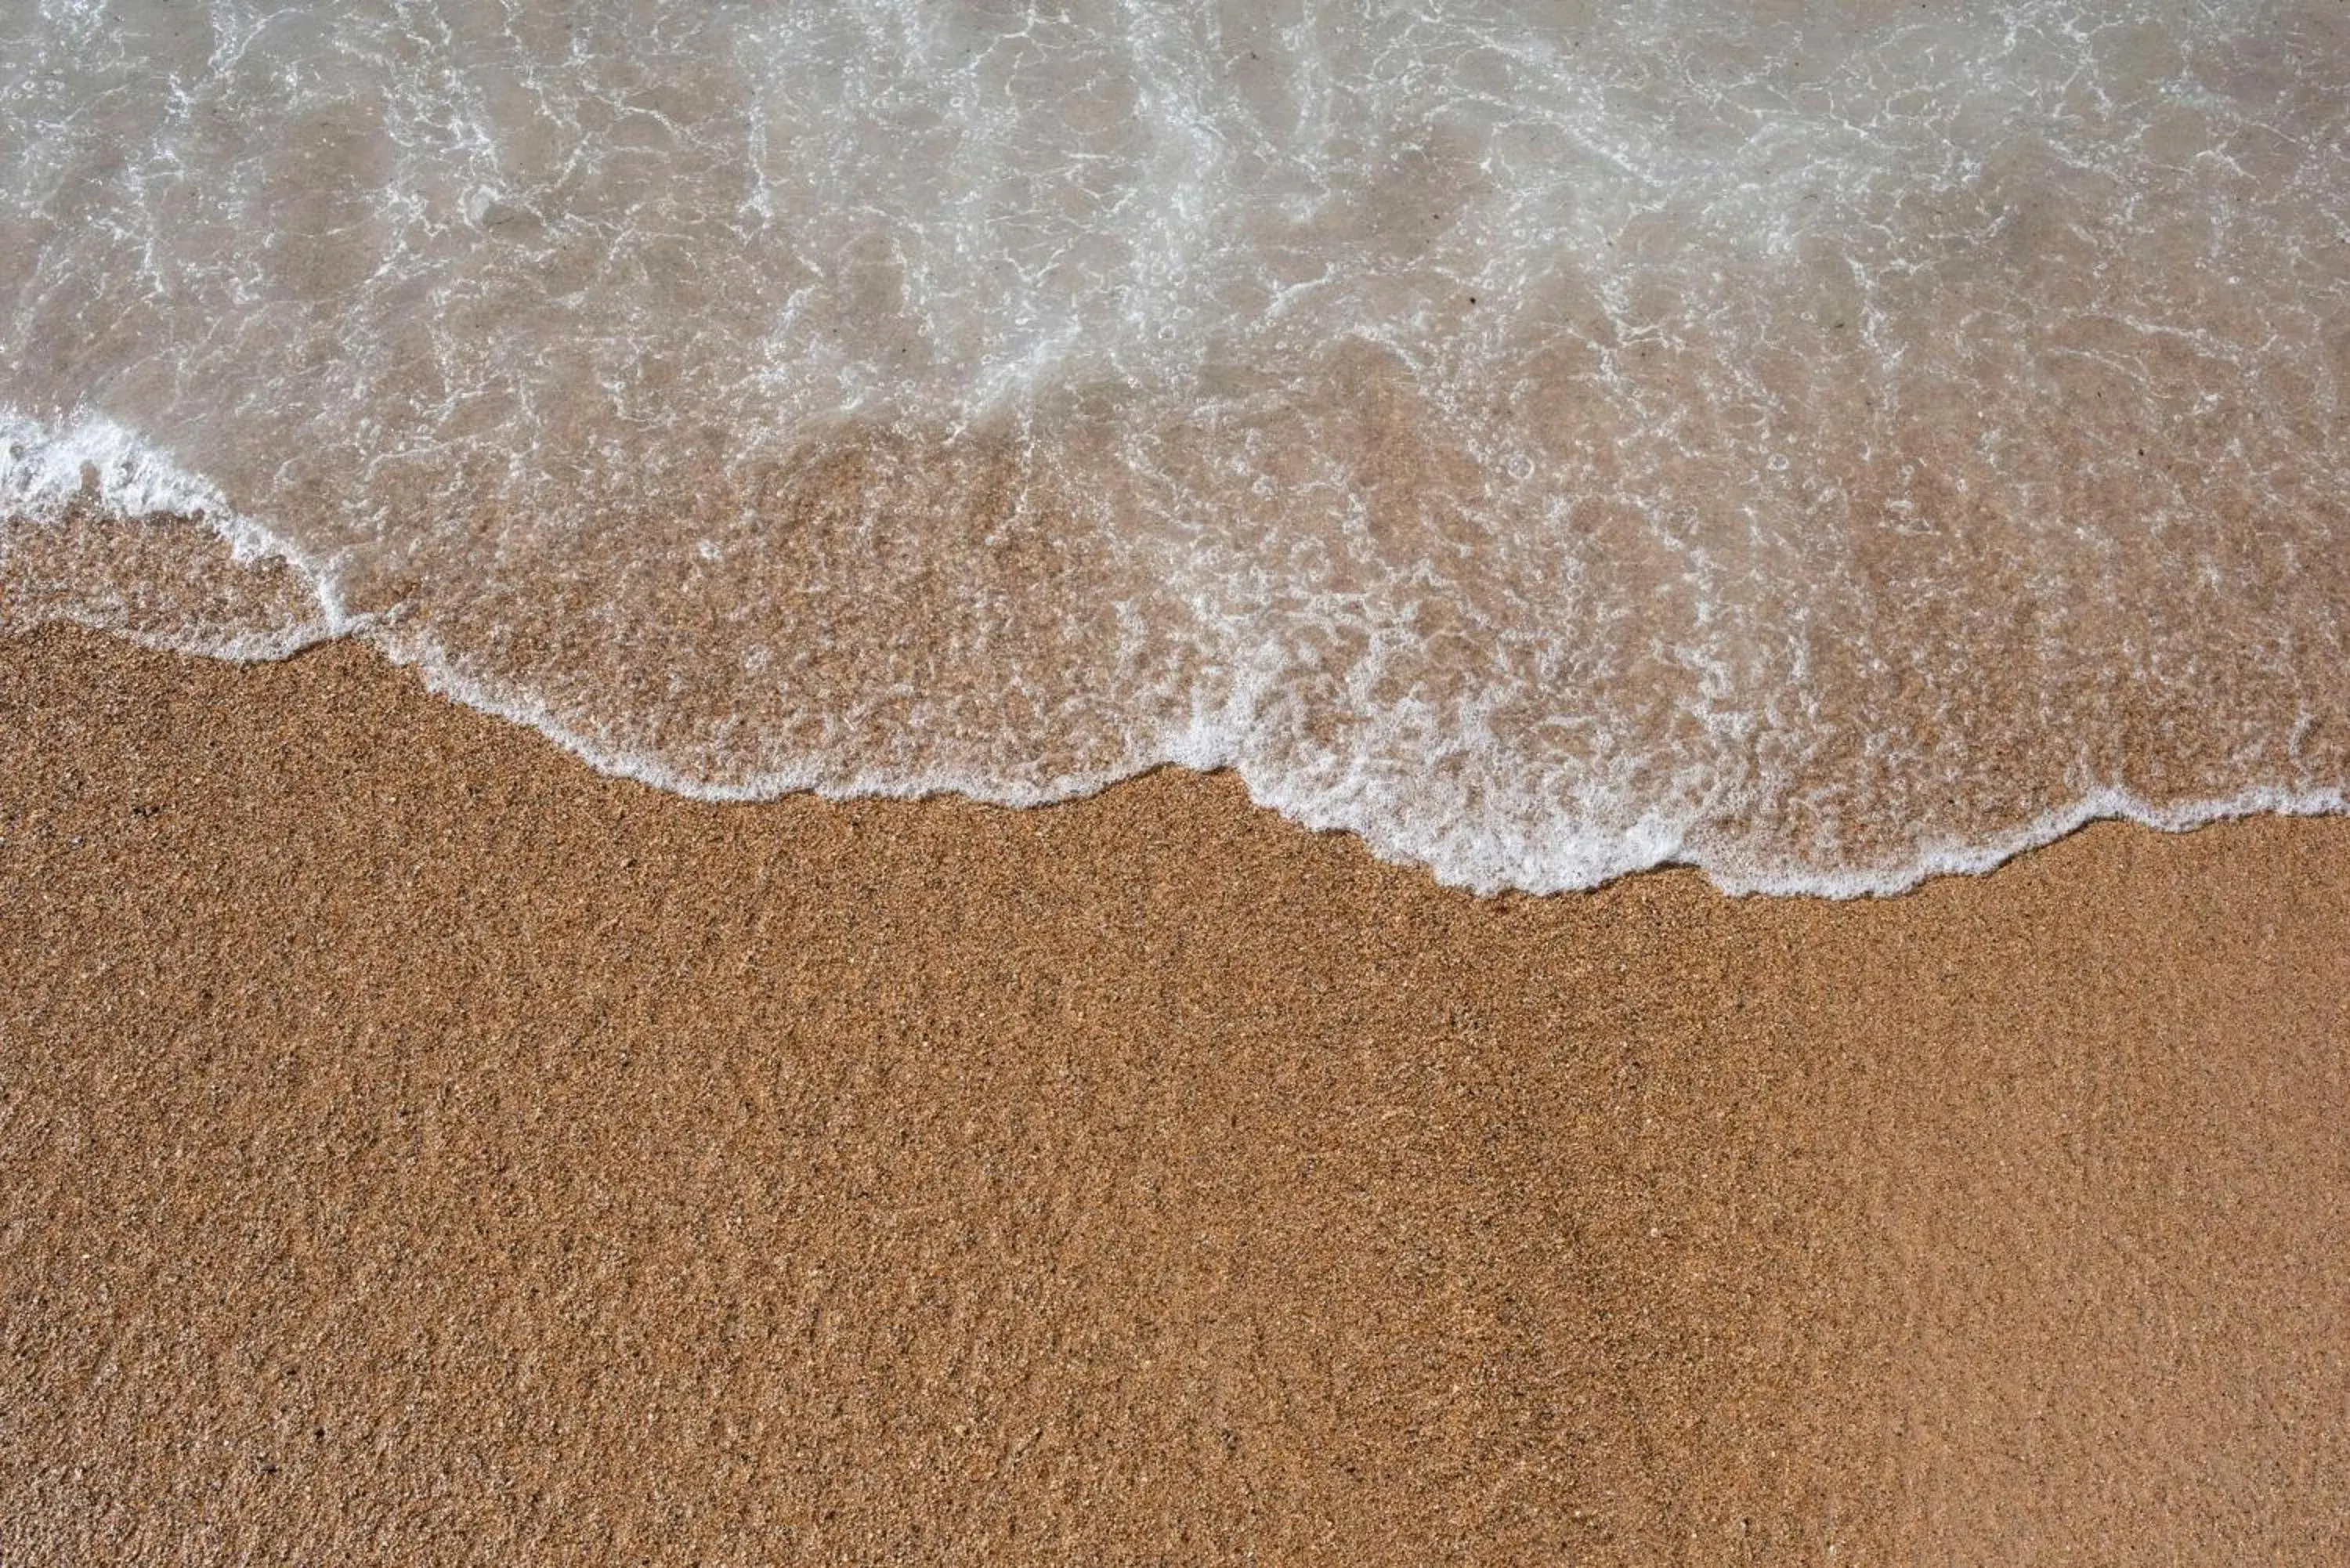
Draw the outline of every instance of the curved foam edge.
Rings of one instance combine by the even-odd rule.
[[[369,618],[348,614],[334,601],[325,564],[309,558],[265,524],[232,506],[219,488],[110,418],[81,410],[55,428],[0,406],[0,516],[58,524],[81,507],[125,521],[163,517],[186,519],[207,529],[228,545],[233,562],[243,565],[278,561],[297,574],[317,603],[315,619],[275,632],[205,637],[192,632],[183,640],[107,624],[93,617],[69,614],[58,618],[160,651],[253,662],[281,659],[326,640],[367,629]]]
[[[60,519],[76,504],[92,504],[120,518],[173,515],[203,521],[229,543],[240,562],[273,556],[293,561],[291,550],[263,525],[237,512],[213,484],[182,467],[112,419],[82,412],[55,430],[7,408],[0,408],[0,512],[47,521]]]
[[[431,651],[393,646],[372,626],[359,625],[282,646],[186,647],[146,636],[129,639],[161,650],[253,663],[276,660],[333,638],[357,637],[393,663],[415,669],[427,689],[450,701],[535,730],[597,771],[691,799],[719,804],[751,804],[804,793],[831,800],[883,799],[911,801],[950,794],[1009,808],[1032,808],[1085,798],[1163,766],[1235,773],[1253,803],[1313,831],[1347,831],[1380,861],[1425,868],[1439,884],[1484,897],[1513,892],[1544,895],[1589,890],[1641,871],[1684,866],[1697,869],[1724,895],[1852,898],[1903,894],[1939,876],[1982,874],[2099,820],[2126,820],[2170,833],[2255,815],[2303,816],[2350,813],[2350,792],[2335,789],[2295,793],[2262,784],[2231,795],[2158,805],[2125,788],[2102,786],[2057,809],[1980,841],[1949,840],[1931,845],[1908,861],[1839,873],[1726,865],[1687,851],[1679,842],[1608,835],[1527,859],[1506,877],[1419,845],[1392,827],[1305,799],[1220,748],[1179,743],[1126,767],[1063,779],[1048,789],[1006,789],[946,772],[827,780],[808,769],[772,771],[736,784],[712,784],[676,773],[655,760],[615,748],[530,694],[466,679]]]
[[[2314,815],[2350,813],[2350,791],[2340,788],[2297,792],[2260,784],[2229,795],[2158,805],[2122,785],[2098,785],[2065,805],[1980,840],[1939,839],[1906,860],[1834,873],[1728,863],[1689,849],[1685,825],[1653,820],[1628,833],[1555,834],[1541,846],[1451,847],[1348,804],[1344,791],[1307,788],[1247,759],[1248,701],[1234,700],[1217,721],[1201,717],[1120,766],[1062,778],[1046,788],[1007,787],[942,770],[827,780],[814,767],[773,770],[731,784],[698,780],[608,742],[528,691],[467,678],[437,649],[341,604],[327,563],[308,559],[259,522],[234,510],[216,488],[107,418],[84,414],[57,431],[0,408],[0,512],[52,520],[91,503],[121,518],[171,514],[199,520],[226,540],[238,561],[277,559],[300,574],[317,599],[317,621],[277,635],[177,640],[76,618],[77,623],[161,651],[246,663],[279,660],[330,639],[360,638],[393,663],[415,669],[430,691],[468,707],[536,730],[598,771],[685,797],[714,803],[749,803],[810,792],[825,799],[920,799],[948,794],[1021,809],[1081,799],[1162,766],[1235,773],[1254,803],[1311,830],[1350,832],[1379,860],[1425,868],[1438,883],[1480,895],[1586,891],[1645,869],[1693,867],[1726,895],[1807,896],[1841,899],[1897,895],[1940,875],[1979,875],[2098,820],[2126,820],[2169,833],[2254,815]]]
[[[1022,810],[1083,799],[1165,766],[1235,774],[1254,804],[1309,830],[1348,832],[1379,861],[1426,869],[1437,883],[1485,898],[1514,891],[1540,896],[1592,890],[1632,874],[1677,867],[1694,868],[1729,897],[1813,897],[1841,900],[1897,896],[1942,875],[1981,875],[2100,820],[2124,820],[2171,834],[2257,815],[2307,816],[2350,814],[2350,791],[2337,788],[2299,793],[2259,784],[2234,794],[2158,805],[2122,786],[2101,785],[2061,807],[1979,841],[1948,839],[1932,843],[1908,860],[1839,873],[1727,865],[1688,851],[1677,835],[1596,836],[1518,867],[1514,877],[1499,877],[1422,846],[1392,827],[1305,798],[1238,758],[1235,749],[1194,733],[1128,767],[1067,778],[1050,789],[1004,789],[944,772],[827,781],[808,770],[767,772],[740,784],[714,784],[679,774],[655,761],[609,747],[534,697],[463,679],[432,656],[408,657],[369,634],[365,638],[395,661],[413,668],[435,694],[536,730],[598,771],[681,796],[717,804],[749,804],[807,793],[827,800],[883,799],[912,801],[948,795]]]
[[[2299,793],[2260,784],[2235,794],[2158,805],[2125,788],[2104,785],[2070,804],[1978,843],[1952,840],[1936,844],[1901,866],[1836,875],[1731,872],[1693,861],[1715,886],[1731,896],[1810,896],[1843,899],[1898,895],[1940,875],[1984,875],[2020,855],[2059,840],[2096,821],[2126,821],[2171,834],[2253,815],[2309,816],[2350,814],[2350,793],[2339,788]]]

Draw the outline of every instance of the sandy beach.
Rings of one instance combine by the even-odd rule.
[[[2350,1558],[2350,820],[2248,820],[2177,836],[2100,825],[1985,876],[1859,903],[1725,898],[1690,872],[1639,875],[1591,895],[1477,900],[1253,806],[1233,779],[1162,772],[1078,804],[1019,813],[956,801],[705,806],[598,775],[533,733],[442,701],[360,646],[241,670],[55,629],[0,644],[0,1561],[16,1562],[2312,1563]]]

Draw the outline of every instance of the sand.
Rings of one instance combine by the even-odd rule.
[[[598,775],[530,732],[444,702],[357,646],[237,670],[55,629],[0,645],[0,1562],[2137,1563],[2350,1561],[2350,820],[2251,820],[2177,836],[2103,825],[1982,877],[1861,904],[1727,899],[1691,873],[1648,874],[1586,896],[1477,900],[1254,808],[1233,780],[1163,772],[1083,803],[1023,814],[958,802],[700,805]]]

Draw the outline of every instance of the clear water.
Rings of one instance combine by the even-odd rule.
[[[461,699],[535,724],[599,765],[704,796],[951,792],[1022,804],[1075,795],[1164,762],[1236,768],[1259,800],[1474,888],[1560,889],[1680,860],[1733,889],[1879,892],[2001,857],[2101,813],[2179,825],[2236,811],[2342,809],[2350,778],[2350,7],[2325,2],[1752,5],[1711,0],[792,1],[679,5],[508,0],[0,0],[0,626],[64,618],[235,659],[361,635]]]

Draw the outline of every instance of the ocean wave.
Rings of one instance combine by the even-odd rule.
[[[2350,763],[2344,386],[2350,381],[2350,26],[2324,5],[2026,5],[1965,17],[1887,6],[1776,21],[1721,4],[1219,6],[790,5],[587,16],[556,5],[114,1],[0,16],[0,627],[65,618],[224,658],[277,657],[330,636],[362,636],[457,699],[536,726],[600,767],[705,797],[954,792],[1018,805],[1068,797],[1163,763],[1235,770],[1263,804],[1473,888],[1555,890],[1685,862],[1732,890],[1871,894],[1987,866],[2098,815],[2177,826],[2239,812],[2341,810]]]

